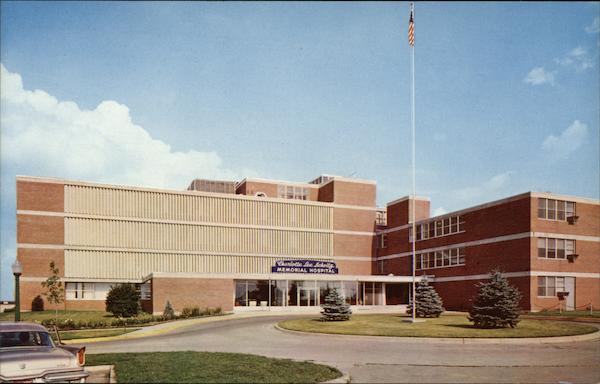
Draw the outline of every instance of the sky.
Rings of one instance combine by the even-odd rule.
[[[409,3],[403,2],[281,2],[0,2],[1,111],[0,116],[0,298],[13,298],[13,282],[10,267],[16,256],[15,175],[43,176],[151,187],[185,189],[193,178],[239,179],[253,177],[308,182],[322,173],[376,180],[379,206],[411,193],[410,98],[410,49],[407,39]],[[416,194],[431,198],[432,214],[440,214],[528,191],[539,191],[598,198],[600,191],[599,3],[552,2],[496,3],[424,2],[415,5]]]

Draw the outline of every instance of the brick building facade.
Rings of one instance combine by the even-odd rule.
[[[376,207],[376,182],[324,175],[308,183],[253,179],[245,179],[239,182],[195,180],[186,191],[162,190],[23,176],[17,177],[17,257],[24,269],[21,284],[21,307],[28,309],[33,298],[42,292],[40,283],[47,278],[49,261],[55,262],[66,285],[66,299],[62,309],[103,309],[105,296],[111,285],[127,282],[140,286],[144,310],[161,313],[168,299],[178,312],[185,306],[218,307],[228,311],[318,306],[330,288],[339,288],[351,305],[406,305],[412,279],[412,258],[410,237],[411,204],[415,202],[416,220],[417,275],[428,275],[449,309],[466,309],[478,283],[494,268],[499,268],[523,293],[522,308],[537,310],[558,305],[557,292],[570,292],[563,304],[570,309],[591,304],[600,308],[600,206],[597,200],[528,193],[432,218],[427,198],[403,198],[387,204],[387,211]],[[286,269],[291,265],[303,265],[299,268]]]

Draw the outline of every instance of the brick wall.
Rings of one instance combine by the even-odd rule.
[[[179,312],[185,307],[197,306],[201,308],[205,308],[210,307],[214,308],[219,307],[224,311],[233,311],[234,283],[232,279],[206,279],[184,278],[152,278],[152,305],[154,313],[162,313],[168,299],[175,311]]]
[[[17,181],[17,210],[47,211],[54,212],[64,212],[64,185],[55,183],[32,182],[26,181]]]

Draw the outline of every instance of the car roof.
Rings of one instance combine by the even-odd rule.
[[[24,331],[35,332],[48,332],[44,326],[34,323],[24,322],[0,322],[0,332],[20,332]]]

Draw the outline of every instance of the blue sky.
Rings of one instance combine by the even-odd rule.
[[[21,174],[183,189],[194,176],[239,179],[248,176],[305,182],[323,173],[377,180],[379,205],[410,193],[410,53],[407,41],[408,3],[137,2],[1,2],[0,28],[2,73],[1,160],[1,298],[12,298],[10,267],[15,255],[15,174]],[[415,20],[416,56],[417,194],[431,197],[433,213],[442,213],[530,190],[545,191],[599,198],[599,3],[417,3]]]

